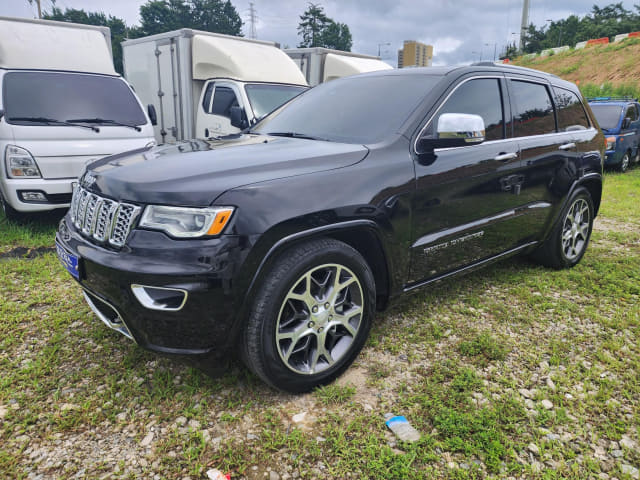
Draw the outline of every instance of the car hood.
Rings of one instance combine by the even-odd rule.
[[[237,135],[217,140],[196,140],[138,150],[108,157],[90,164],[82,181],[83,186],[96,193],[122,201],[183,206],[208,206],[221,194],[230,189],[264,181],[341,168],[361,161],[369,152],[365,146],[304,139],[248,135]]]

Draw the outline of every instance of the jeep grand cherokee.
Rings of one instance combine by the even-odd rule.
[[[466,67],[383,71],[328,82],[306,92],[241,135],[160,146],[114,156],[92,163],[75,189],[71,209],[61,222],[56,239],[60,259],[81,287],[88,303],[101,320],[149,350],[206,359],[212,365],[236,350],[252,372],[274,387],[298,393],[332,381],[352,363],[366,340],[376,310],[383,309],[395,296],[515,254],[531,254],[548,267],[574,267],[585,253],[601,197],[604,140],[577,88],[557,77],[522,68],[479,64]]]

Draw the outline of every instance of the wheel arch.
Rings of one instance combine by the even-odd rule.
[[[258,286],[280,254],[299,243],[319,238],[331,238],[342,242],[350,246],[359,252],[372,270],[376,287],[376,305],[378,309],[383,309],[386,305],[391,291],[390,268],[387,254],[378,224],[371,220],[353,220],[300,231],[281,238],[270,246],[257,267],[251,275],[251,279],[241,299],[242,305],[246,308],[255,293]]]

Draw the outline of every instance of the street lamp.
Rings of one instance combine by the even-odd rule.
[[[494,43],[494,52],[493,59],[494,63],[496,61],[496,57],[497,43]],[[486,46],[490,46],[492,44],[488,43],[483,44]]]
[[[381,46],[389,46],[390,44],[390,42],[386,42],[382,43],[378,43],[378,55],[376,56],[380,57],[381,55]]]

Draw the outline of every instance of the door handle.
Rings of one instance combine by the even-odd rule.
[[[509,160],[515,159],[519,156],[518,155],[517,153],[502,153],[493,158],[496,162],[497,161],[505,162]]]
[[[559,149],[564,151],[576,148],[576,144],[573,142],[569,143],[567,143],[560,146]]]

